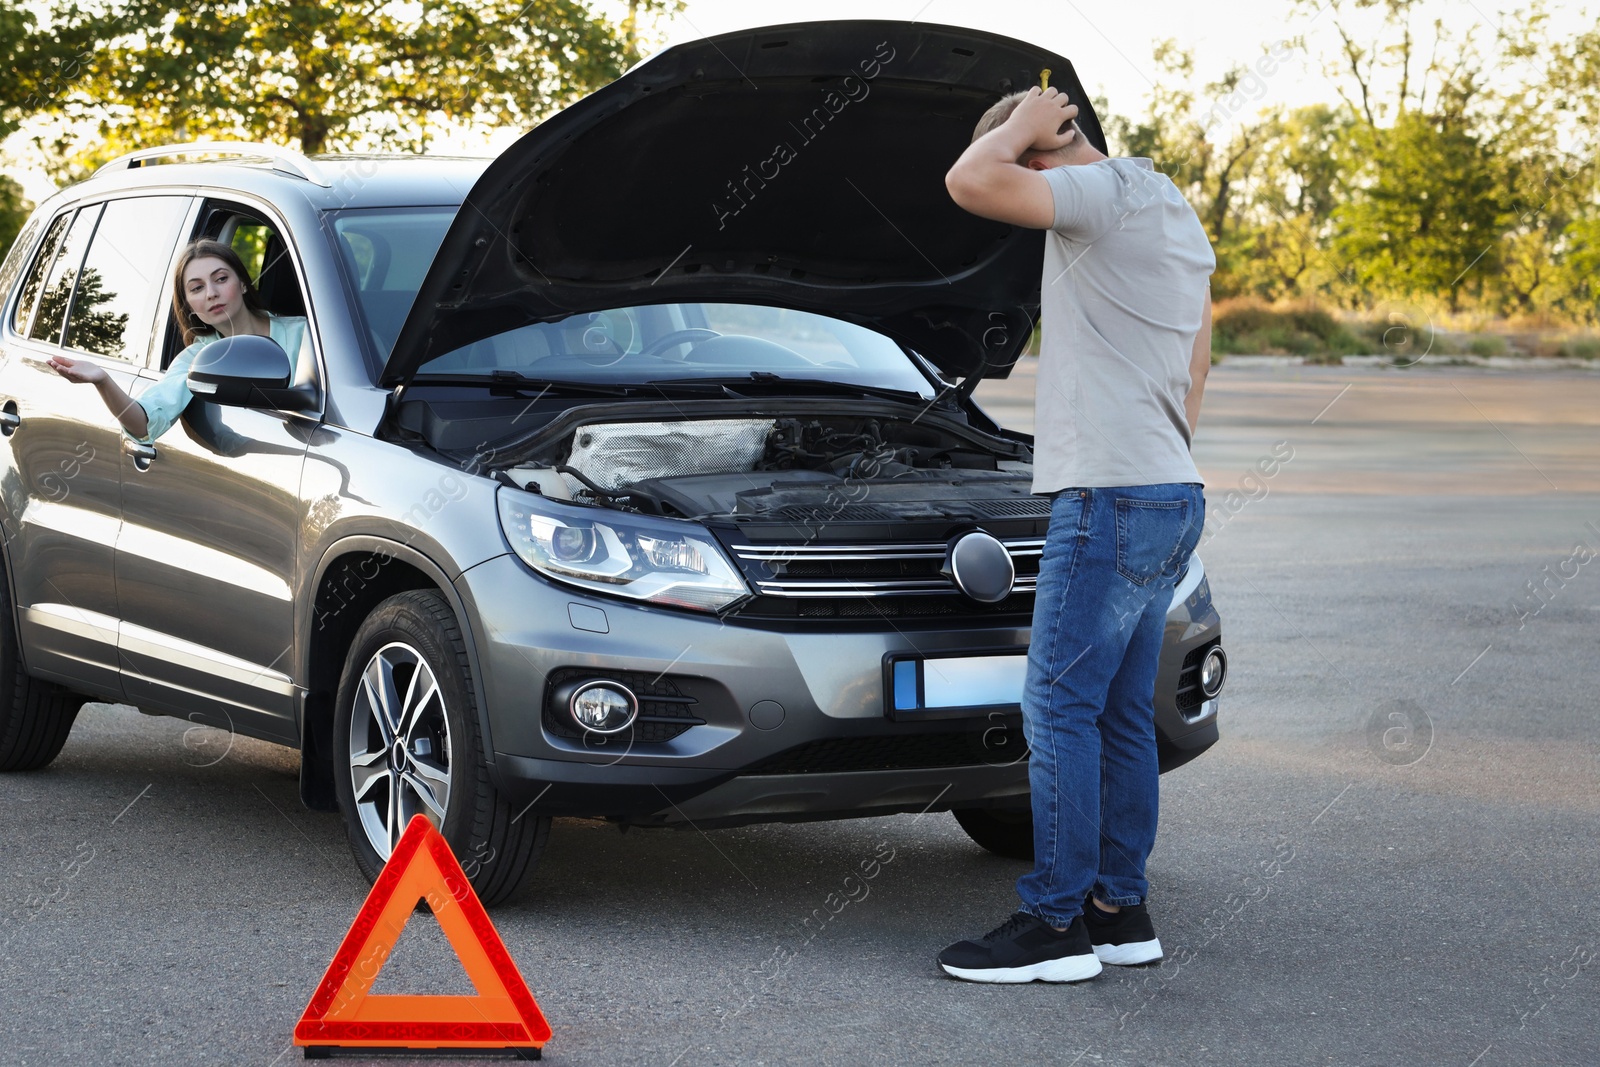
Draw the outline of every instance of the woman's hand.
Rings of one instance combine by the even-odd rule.
[[[75,383],[97,385],[108,377],[104,368],[91,361],[57,355],[49,359],[48,364],[63,377]]]

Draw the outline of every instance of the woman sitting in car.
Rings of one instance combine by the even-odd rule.
[[[172,309],[186,345],[159,381],[135,401],[94,361],[57,355],[48,362],[57,372],[73,382],[94,384],[105,403],[131,437],[150,444],[175,423],[192,398],[186,376],[199,350],[220,338],[244,335],[268,336],[289,354],[298,353],[308,324],[304,317],[270,315],[263,307],[240,257],[232,248],[214,239],[198,239],[186,247],[175,270]]]

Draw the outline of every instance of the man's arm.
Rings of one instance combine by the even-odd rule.
[[[1033,87],[1005,122],[971,144],[946,175],[946,186],[955,203],[968,212],[994,220],[1034,229],[1049,229],[1054,223],[1055,208],[1051,188],[1042,174],[1017,162],[1027,150],[1052,151],[1070,144],[1076,132],[1070,125],[1064,134],[1056,132],[1076,115],[1078,110],[1056,88],[1041,91]]]
[[[1212,309],[1209,286],[1204,301],[1201,326],[1194,339],[1190,366],[1191,386],[1185,401],[1186,414],[1192,440],[1196,431],[1206,377],[1211,364]]]

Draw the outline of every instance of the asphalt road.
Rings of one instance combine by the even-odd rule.
[[[1234,669],[1222,706],[1223,742],[1163,781],[1162,831],[1150,863],[1152,910],[1170,959],[1160,969],[1111,970],[1084,986],[979,987],[943,978],[932,957],[945,943],[986,930],[1012,910],[1019,865],[979,851],[946,814],[709,832],[631,832],[558,821],[535,894],[494,918],[556,1031],[545,1058],[555,1064],[1443,1064],[1461,1067],[1600,1063],[1600,956],[1595,635],[1600,619],[1600,567],[1576,546],[1600,547],[1600,373],[1221,367],[1214,372],[1197,447],[1213,519],[1203,548]],[[0,1064],[289,1064],[291,1029],[365,895],[336,818],[299,807],[291,752],[117,706],[90,705],[51,769],[0,778]],[[427,916],[412,922],[379,982],[379,992],[470,992]],[[1031,425],[1026,367],[1016,382],[983,387],[979,396],[1012,425]],[[863,860],[893,850],[865,896],[832,915],[825,902]],[[1524,600],[1525,584],[1551,576],[1544,601]]]

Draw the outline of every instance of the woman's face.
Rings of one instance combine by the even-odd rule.
[[[224,260],[214,257],[197,257],[186,266],[183,277],[184,291],[189,308],[203,322],[215,328],[221,328],[245,314],[243,281]]]

